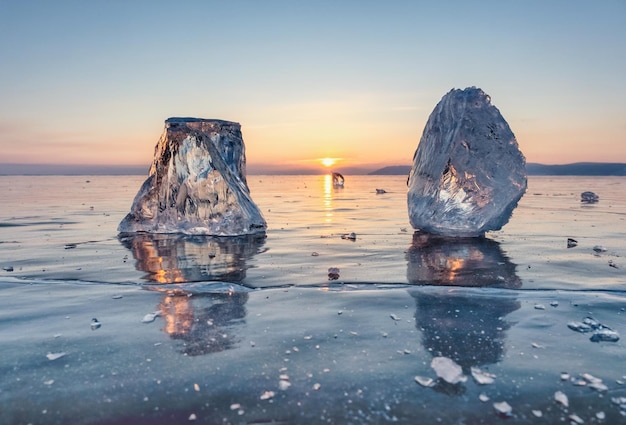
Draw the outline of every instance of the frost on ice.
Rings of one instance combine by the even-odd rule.
[[[483,235],[486,231],[498,230],[507,223],[513,211],[526,190],[527,182],[524,156],[520,151],[515,137],[509,126],[496,107],[492,105],[490,97],[479,88],[473,87],[464,90],[454,89],[445,95],[431,113],[413,159],[413,166],[409,175],[408,205],[410,222],[413,227],[426,232],[456,237],[470,237]]]
[[[266,230],[266,223],[259,209],[252,200],[247,186],[245,148],[239,124],[234,122],[193,118],[170,118],[165,121],[165,130],[156,146],[154,160],[148,177],[139,190],[133,202],[130,213],[119,224],[118,231],[122,233],[148,232],[153,233],[180,233],[198,235],[210,235],[229,236],[262,233]]]

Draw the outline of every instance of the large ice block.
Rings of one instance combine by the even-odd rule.
[[[496,107],[492,105],[490,97],[478,88],[472,87],[464,90],[454,89],[445,95],[431,113],[414,156],[412,169],[409,175],[408,206],[410,222],[414,228],[430,233],[456,237],[470,237],[483,235],[486,231],[498,230],[507,223],[514,209],[525,192],[527,185],[525,159],[509,126]]]
[[[119,224],[118,231],[122,233],[148,232],[153,233],[175,233],[228,236],[261,233],[266,230],[266,223],[259,209],[251,198],[246,179],[246,159],[240,124],[221,120],[193,118],[170,118],[165,121],[165,129],[155,149],[154,160],[147,179],[139,190],[133,202],[130,213]]]

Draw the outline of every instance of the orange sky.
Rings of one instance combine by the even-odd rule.
[[[567,1],[567,8],[557,2],[444,3],[343,1],[295,2],[197,4],[198,11],[171,25],[171,5],[156,0],[146,7],[130,2],[111,7],[101,3],[40,2],[37,8],[17,2],[0,3],[0,54],[4,60],[0,72],[0,163],[111,164],[149,164],[165,119],[176,116],[224,119],[241,123],[249,167],[307,168],[323,157],[343,158],[337,166],[381,167],[387,165],[409,165],[431,110],[450,89],[478,86],[488,93],[511,127],[528,162],[557,164],[583,161],[626,162],[626,123],[623,100],[626,96],[626,51],[625,2]],[[234,19],[209,19],[208,15]]]

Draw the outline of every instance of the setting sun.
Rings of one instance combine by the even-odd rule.
[[[337,159],[335,158],[331,158],[328,157],[320,159],[320,161],[324,167],[330,167],[334,165],[337,161]]]

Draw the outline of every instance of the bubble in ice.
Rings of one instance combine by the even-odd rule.
[[[567,408],[569,405],[569,400],[566,394],[559,390],[554,393],[554,398],[556,402]]]
[[[453,384],[464,382],[468,379],[463,373],[461,366],[459,365],[451,359],[446,357],[438,356],[440,357],[434,357],[431,362],[431,366],[434,370],[437,376],[447,382]]]

